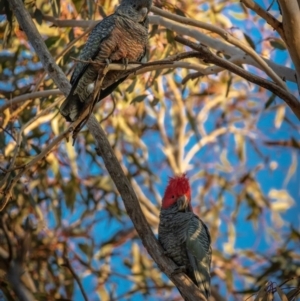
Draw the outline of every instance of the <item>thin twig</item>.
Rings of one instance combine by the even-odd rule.
[[[68,257],[65,256],[64,259],[65,262],[62,264],[60,265],[69,269],[69,270],[76,281],[79,287],[85,301],[88,301],[88,298],[85,291],[84,290],[83,286],[80,279],[74,270],[68,258]]]
[[[1,125],[0,128],[1,129],[6,133],[16,142],[16,138],[5,128],[4,129]]]
[[[186,77],[182,79],[182,84],[185,85],[189,80],[193,80],[203,76],[205,75],[202,71],[198,71],[198,72],[191,73],[186,76]]]
[[[106,62],[99,62],[91,60],[83,60],[72,57],[71,57],[74,61],[88,64],[92,64],[101,67],[105,66],[107,69],[106,68],[106,73],[111,70],[118,71],[127,71],[131,73],[136,72],[136,71],[147,67],[156,66],[161,66],[168,65],[173,63],[173,61],[167,60],[165,60],[167,59],[150,62],[145,63],[137,62],[128,62],[128,64],[127,65],[114,63],[110,63],[108,66]]]
[[[52,89],[50,90],[46,90],[42,91],[34,92],[29,93],[18,96],[12,99],[7,101],[4,105],[0,107],[0,112],[2,112],[8,108],[13,106],[15,105],[31,99],[32,100],[36,98],[39,98],[51,96],[61,95],[62,93],[60,90],[56,89]]]
[[[113,107],[110,113],[102,119],[101,119],[99,123],[101,124],[102,123],[106,120],[111,116],[112,116],[114,112],[116,107],[116,103],[115,99],[113,95],[111,95],[112,100],[113,104]]]

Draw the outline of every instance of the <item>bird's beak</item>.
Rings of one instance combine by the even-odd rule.
[[[181,211],[187,211],[187,210],[189,207],[189,202],[187,197],[185,196],[187,195],[182,195],[184,196],[180,196],[177,200],[178,210]]]

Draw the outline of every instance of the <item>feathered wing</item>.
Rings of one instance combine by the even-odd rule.
[[[190,264],[187,273],[190,278],[195,282],[203,294],[208,298],[210,295],[210,277],[211,255],[212,251],[210,246],[211,240],[209,232],[206,226],[198,217],[194,216],[190,221],[187,230],[187,235],[186,244],[187,252]]]
[[[94,28],[90,34],[86,44],[80,53],[79,60],[86,61],[95,59],[101,49],[101,43],[109,37],[115,26],[115,15],[110,15],[97,24]],[[72,86],[71,90],[68,96],[61,106],[60,109],[62,115],[66,117],[68,121],[72,121],[72,117],[76,116],[78,112],[82,109],[83,105],[79,98],[78,94],[74,94],[74,90],[75,90],[79,81],[85,73],[90,64],[82,62],[78,62],[75,67],[70,82]],[[98,101],[109,95],[126,77],[124,77],[105,89],[102,90],[98,98]]]
[[[95,58],[100,50],[100,46],[103,41],[104,40],[109,37],[115,26],[114,15],[110,15],[98,23],[93,29],[90,34],[86,43],[79,56],[79,60],[85,61],[92,60]],[[75,67],[70,82],[72,85],[79,80],[79,79],[84,73],[89,64],[82,62],[78,62]]]

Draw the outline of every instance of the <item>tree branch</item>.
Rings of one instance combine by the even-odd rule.
[[[282,80],[253,49],[235,37],[225,30],[219,27],[203,22],[196,20],[191,19],[170,13],[156,7],[151,7],[151,11],[157,14],[172,20],[188,25],[196,26],[196,27],[211,31],[219,35],[226,41],[236,46],[242,50],[246,53],[249,54],[256,63],[260,65],[261,69],[276,83],[283,89],[287,90],[285,83]]]
[[[149,18],[150,24],[160,25],[181,35],[186,35],[194,38],[198,40],[198,41],[227,55],[233,57],[239,56],[243,61],[243,63],[254,66],[261,69],[260,65],[248,55],[243,51],[224,42],[210,37],[200,32],[185,25],[185,26],[157,15],[150,15]],[[98,23],[98,21],[70,20],[63,20],[57,19],[51,16],[43,16],[44,19],[54,24],[59,27],[81,27],[85,28],[94,25]],[[283,79],[293,82],[297,82],[296,79],[296,74],[294,70],[290,68],[283,66],[277,64],[270,60],[262,58],[268,65],[271,68]]]
[[[285,41],[285,35],[283,30],[283,26],[281,22],[280,22],[268,12],[262,8],[259,4],[256,3],[252,0],[240,0],[241,4],[242,3],[248,8],[252,10],[258,15],[262,18],[271,26],[278,32],[283,41]]]
[[[208,63],[212,63],[219,66],[224,68],[242,77],[249,81],[267,89],[275,94],[285,101],[286,103],[291,109],[300,121],[300,104],[298,100],[290,93],[278,86],[272,82],[251,74],[243,69],[232,63],[219,57],[211,52],[206,46],[200,45],[178,36],[175,39],[175,40],[199,52],[194,54],[190,53],[190,55],[197,56]]]
[[[300,10],[299,3],[295,0],[278,0],[282,12],[283,24],[283,28],[285,36],[285,41],[287,45],[289,52],[294,64],[297,74],[297,78],[296,78],[298,85],[298,89],[300,93],[300,29],[299,31],[300,25]]]
[[[74,270],[70,262],[68,257],[64,256],[64,260],[65,262],[61,265],[63,266],[67,268],[68,268],[78,285],[85,301],[88,301],[88,298],[81,282],[80,279]]]
[[[143,214],[138,200],[115,155],[103,130],[94,116],[95,115],[91,115],[87,124],[96,141],[98,153],[102,155],[105,165],[122,197],[127,211],[146,249],[162,271],[169,277],[185,296],[189,301],[206,301],[205,296],[199,290],[195,284],[183,273],[174,274],[176,267],[174,262],[164,255],[164,251],[156,239]],[[70,85],[67,79],[61,70],[55,63],[37,30],[29,14],[25,9],[21,0],[11,0],[10,2],[12,9],[15,14],[20,25],[32,44],[49,75],[66,96],[70,90]]]
[[[39,98],[51,96],[61,95],[62,93],[60,90],[56,89],[50,89],[52,90],[48,90],[33,92],[29,93],[18,96],[12,99],[7,101],[4,105],[0,107],[0,112],[2,112],[8,108],[20,103],[21,103],[27,100],[32,100],[36,98]]]

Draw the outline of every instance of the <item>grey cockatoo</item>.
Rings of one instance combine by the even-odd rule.
[[[122,0],[115,13],[105,18],[94,27],[79,57],[81,61],[77,64],[71,77],[72,89],[60,108],[60,113],[69,121],[74,121],[78,116],[84,107],[84,103],[91,101],[95,87],[95,83],[99,75],[107,63],[112,62],[120,63],[142,61],[146,54],[148,46],[148,15],[153,0]],[[127,78],[126,71],[118,71],[110,70],[103,79],[101,91],[97,94],[96,101],[99,101],[108,95],[122,82]],[[91,60],[103,64],[102,67],[88,62]]]
[[[188,179],[184,174],[170,179],[164,194],[160,215],[159,232],[159,241],[166,252],[166,255],[172,259],[191,279],[198,287],[207,299],[210,295],[210,285],[211,247],[211,238],[207,227],[200,218],[193,213],[191,202],[191,190]]]

